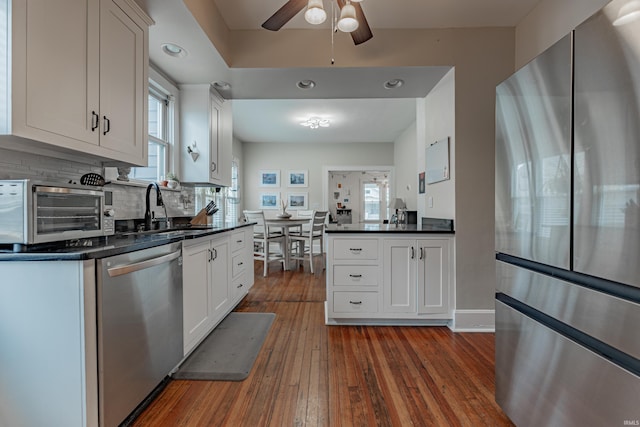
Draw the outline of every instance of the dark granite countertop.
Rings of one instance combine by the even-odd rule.
[[[14,252],[10,249],[0,250],[0,261],[50,261],[73,260],[83,260],[103,258],[153,247],[185,240],[194,239],[225,232],[253,225],[253,223],[236,223],[213,227],[199,227],[195,229],[178,230],[155,234],[133,233],[118,234],[111,236],[36,245],[26,247],[20,252]]]
[[[432,225],[412,224],[401,225],[389,224],[349,224],[339,225],[331,224],[325,228],[326,233],[378,233],[393,234],[397,233],[402,234],[418,233],[425,234],[430,234],[434,233],[443,234],[448,234],[452,235],[456,232],[450,228]]]

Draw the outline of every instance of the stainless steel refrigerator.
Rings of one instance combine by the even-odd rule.
[[[507,415],[519,426],[607,426],[640,425],[640,19],[615,21],[638,2],[615,0],[496,88],[496,399]]]

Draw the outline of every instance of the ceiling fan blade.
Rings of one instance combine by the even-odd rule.
[[[264,28],[273,31],[277,31],[304,8],[308,2],[307,0],[290,0],[285,4],[261,25]]]
[[[361,6],[359,2],[351,2],[355,9],[356,13],[356,18],[359,24],[357,29],[351,33],[351,35],[355,45],[358,45],[365,42],[373,37],[373,35],[363,11]],[[346,4],[346,0],[337,0],[340,10]]]

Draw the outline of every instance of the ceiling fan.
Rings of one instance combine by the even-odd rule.
[[[262,24],[263,28],[273,31],[277,31],[287,23],[291,19],[307,6],[307,10],[305,13],[305,18],[309,23],[316,24],[322,23],[326,18],[326,14],[323,9],[322,0],[289,0],[284,5]],[[355,45],[358,45],[365,42],[373,37],[372,33],[360,4],[361,0],[336,0],[341,11],[340,16],[337,22],[337,28],[345,32],[350,32]]]

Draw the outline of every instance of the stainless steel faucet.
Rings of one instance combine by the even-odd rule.
[[[153,220],[154,220],[150,206],[150,192],[153,187],[155,187],[156,193],[156,206],[162,206],[163,208],[166,220],[166,227],[170,228],[171,225],[169,215],[168,217],[166,206],[163,200],[161,192],[159,187],[157,183],[153,182],[148,185],[146,190],[145,207],[145,214],[144,218],[145,226],[145,230],[149,230],[152,228]]]

